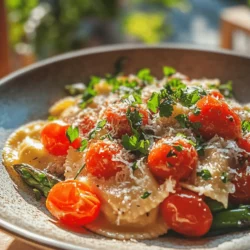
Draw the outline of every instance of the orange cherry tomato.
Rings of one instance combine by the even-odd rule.
[[[198,237],[203,235],[207,233],[211,226],[213,218],[210,210],[206,203],[196,194],[190,191],[183,190],[175,194],[172,194],[163,201],[160,207],[162,215],[167,225],[172,229],[177,232],[186,236]]]
[[[180,139],[171,144],[164,143],[164,139],[162,139],[156,143],[156,144],[150,152],[148,156],[148,165],[151,171],[157,178],[161,179],[165,179],[171,176],[178,180],[184,180],[188,178],[197,166],[198,158],[197,152],[195,148],[189,143],[184,139]]]
[[[50,213],[63,223],[72,226],[81,226],[90,223],[95,220],[98,216],[100,211],[100,207],[101,203],[95,194],[93,193],[88,185],[82,182],[75,180],[68,180],[70,181],[61,182],[57,183],[50,191],[47,198],[46,202],[46,206]]]
[[[66,135],[66,132],[69,126],[70,125],[65,125],[58,123],[53,122],[48,124],[42,129],[41,134],[41,141],[44,146],[49,153],[57,156],[62,155],[66,155],[69,148],[71,146],[76,149],[80,147],[81,143],[81,139],[77,138],[73,143],[70,143],[70,142]]]
[[[230,202],[231,202],[235,204],[249,204],[250,202],[250,173],[247,172],[247,168],[246,166],[242,166],[242,167],[236,169],[236,172],[231,179],[231,181],[235,186],[235,192],[229,195]]]
[[[89,116],[85,116],[80,118],[81,120],[80,125],[79,123],[79,127],[80,131],[84,134],[88,134],[92,129],[94,129],[96,123],[96,119],[92,118],[89,117]]]
[[[121,108],[117,106],[113,106],[115,107],[109,107],[105,110],[104,115],[105,119],[106,117],[107,122],[111,124],[111,128],[109,129],[116,131],[116,136],[119,138],[126,134],[131,135],[132,133],[129,121],[128,120],[126,115],[127,109],[128,108]],[[148,114],[146,110],[142,108],[139,108],[139,112],[142,116],[142,124],[144,125],[148,124],[149,115]],[[133,110],[133,108],[130,109]]]
[[[194,123],[198,122],[202,125],[199,129],[200,134],[206,139],[209,139],[216,135],[220,136],[227,139],[236,139],[241,137],[241,121],[238,115],[232,110],[229,107],[226,103],[211,96],[206,96],[199,100],[196,105],[200,109],[200,113],[197,115],[193,114],[189,115],[190,121]]]
[[[122,147],[119,144],[115,143],[111,143],[99,140],[95,142],[91,143],[86,154],[86,168],[88,172],[97,177],[100,178],[104,177],[105,179],[109,179],[110,177],[115,176],[117,172],[121,171],[125,164],[119,161],[114,159],[121,151]]]

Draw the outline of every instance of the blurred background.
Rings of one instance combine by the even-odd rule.
[[[10,72],[33,63],[42,59],[66,52],[88,47],[111,44],[124,43],[134,43],[153,44],[170,42],[175,43],[183,43],[205,48],[225,48],[235,50],[241,53],[250,55],[250,0],[0,0],[0,77]]]

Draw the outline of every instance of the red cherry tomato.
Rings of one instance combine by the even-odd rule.
[[[250,134],[248,134],[242,138],[239,138],[237,141],[238,146],[243,149],[247,152],[249,152],[250,154]]]
[[[231,181],[235,186],[235,193],[230,194],[229,197],[230,201],[235,204],[249,204],[250,202],[250,173],[247,172],[247,168],[246,166],[242,166],[235,171],[237,171],[233,176],[231,180]]]
[[[88,172],[97,177],[100,178],[104,177],[105,179],[109,179],[110,177],[115,176],[117,172],[121,171],[121,170],[125,165],[125,164],[119,161],[114,159],[121,151],[122,147],[119,144],[106,142],[101,140],[90,144],[90,145],[86,154],[86,168]]]
[[[96,123],[96,119],[92,118],[89,117],[89,116],[85,116],[80,118],[81,120],[80,125],[79,123],[79,127],[80,131],[84,134],[88,134],[92,129],[94,129]]]
[[[189,115],[190,121],[194,123],[198,122],[202,125],[199,129],[200,134],[206,139],[209,139],[216,135],[216,134],[224,138],[229,139],[236,139],[241,137],[241,121],[238,115],[233,111],[229,107],[226,103],[215,98],[211,96],[206,96],[199,100],[196,105],[200,109],[200,113],[197,115],[193,114]]]
[[[66,132],[69,126],[70,125],[65,125],[53,122],[48,124],[42,129],[41,134],[41,141],[44,146],[49,153],[57,156],[62,155],[66,155],[69,148],[71,146],[76,149],[80,147],[81,143],[81,139],[79,138],[78,138],[71,143],[70,142],[66,135]]]
[[[196,194],[190,191],[186,191],[182,190],[181,192],[171,195],[164,200],[160,207],[162,215],[167,225],[172,229],[177,232],[186,236],[190,236],[197,237],[201,236],[207,233],[211,226],[213,217],[209,208],[205,202]]]
[[[75,180],[69,180],[71,181],[60,182],[55,185],[50,191],[47,198],[46,202],[46,206],[50,213],[63,223],[72,226],[81,226],[89,223],[95,220],[98,216],[100,211],[100,207],[101,203],[97,197],[90,189],[88,185],[82,182]]]
[[[105,110],[104,115],[104,116],[108,122],[109,123],[111,124],[111,130],[115,130],[116,132],[117,137],[119,138],[126,134],[131,135],[132,133],[129,121],[128,120],[126,115],[127,109],[128,108],[121,108],[117,106],[113,106],[115,107],[109,107]],[[142,124],[144,125],[148,124],[148,118],[149,120],[148,114],[146,110],[142,108],[139,108],[139,112],[142,116]],[[133,110],[133,108],[130,109]]]
[[[172,145],[164,143],[164,139],[158,141],[149,154],[148,159],[148,165],[151,171],[154,175],[160,179],[165,179],[171,176],[178,180],[184,180],[188,178],[196,167],[197,166],[198,158],[197,152],[193,146],[185,140],[183,139],[178,140],[171,144]]]

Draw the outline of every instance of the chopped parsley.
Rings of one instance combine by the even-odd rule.
[[[150,192],[146,191],[145,191],[143,195],[142,194],[141,198],[144,199],[148,198],[151,194]]]
[[[174,145],[173,147],[179,152],[181,152],[183,150],[183,146],[181,145]]]
[[[174,102],[170,99],[165,99],[159,106],[159,111],[160,117],[170,117],[172,114],[174,109],[173,106]]]
[[[140,127],[142,124],[142,116],[137,109],[131,110],[131,108],[128,108],[126,115],[131,127],[133,134],[132,136],[127,135],[123,135],[122,138],[122,144],[125,149],[139,152],[145,155],[148,153],[148,149],[150,144],[149,140],[144,139],[144,135],[141,130]]]
[[[78,150],[79,152],[83,152],[87,147],[88,145],[88,141],[85,139],[84,138],[81,142],[81,145]]]
[[[196,87],[188,87],[184,88],[178,89],[174,95],[177,99],[183,106],[190,107],[197,103],[202,97],[206,95],[206,92],[200,88]]]
[[[201,110],[197,107],[195,107],[194,111],[193,109],[193,114],[197,116],[201,113]]]
[[[96,133],[100,131],[105,126],[107,121],[105,119],[100,121],[99,121],[96,126],[89,134],[89,139],[93,139],[95,137]]]
[[[137,162],[134,162],[131,167],[132,170],[134,171],[138,169],[138,167]]]
[[[154,113],[157,113],[159,105],[160,105],[160,94],[156,92],[153,92],[149,100],[148,99],[147,105],[148,109]]]
[[[78,127],[73,127],[71,124],[71,127],[70,125],[66,131],[66,135],[68,139],[70,142],[71,143],[73,143],[79,136],[79,131]]]
[[[143,81],[144,82],[148,83],[152,83],[152,82],[154,78],[151,74],[151,73],[150,69],[146,68],[139,70],[137,74],[137,77]]]
[[[92,102],[94,97],[95,97],[97,93],[94,89],[88,88],[87,88],[82,97],[82,100],[79,105],[80,107],[80,108],[84,109],[86,106]]]
[[[181,89],[185,89],[186,87],[187,86],[183,83],[181,83],[183,82],[179,79],[174,78],[170,80],[166,83],[165,88],[167,90],[168,94],[172,94],[171,95],[175,93],[177,91]]]
[[[205,169],[203,169],[199,172],[197,172],[197,176],[198,176],[205,180],[209,180],[213,177],[212,176],[209,170]]]
[[[175,118],[179,123],[182,128],[186,128],[190,127],[190,122],[187,115],[181,114],[177,115]]]
[[[228,81],[226,84],[222,84],[218,86],[218,89],[221,93],[222,94],[227,98],[232,98],[233,96],[233,86],[232,81]]]
[[[228,181],[228,173],[224,172],[221,174],[221,180],[223,183],[227,183]]]
[[[129,105],[133,106],[137,104],[142,104],[142,102],[141,95],[140,95],[137,93],[132,93],[134,94],[129,94],[124,96],[123,98],[124,102],[128,103]]]
[[[173,68],[168,66],[164,66],[163,68],[163,72],[164,76],[168,76],[167,77],[171,76],[176,73],[176,70]]]
[[[250,122],[245,120],[244,120],[241,125],[242,126],[242,130],[245,134],[246,133],[250,132]]]

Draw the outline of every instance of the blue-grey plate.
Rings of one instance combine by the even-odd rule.
[[[49,106],[65,95],[63,88],[67,83],[86,82],[91,75],[98,75],[103,76],[107,73],[114,73],[120,69],[125,73],[135,73],[139,68],[149,67],[154,75],[162,77],[162,65],[169,65],[174,67],[179,71],[193,78],[218,78],[225,82],[232,79],[236,98],[241,102],[250,102],[250,57],[236,55],[228,52],[208,51],[180,46],[168,46],[164,45],[147,47],[143,46],[123,45],[96,48],[79,51],[67,54],[37,63],[32,66],[16,72],[0,81],[0,149],[2,149],[5,142],[10,133],[21,125],[30,121],[46,117]],[[105,238],[85,231],[79,232],[74,232],[58,226],[49,221],[51,218],[44,206],[43,202],[36,202],[25,186],[17,180],[13,182],[4,167],[0,163],[0,226],[6,230],[18,236],[40,244],[63,249],[136,249],[140,250],[173,249],[211,249],[215,248],[222,249],[249,249],[250,236],[249,231],[239,232],[212,237],[197,239],[186,239],[175,236],[166,236],[156,239],[137,242],[132,241],[124,242]],[[18,184],[18,190],[14,183]]]

